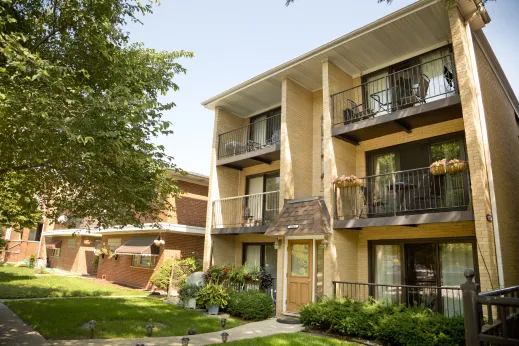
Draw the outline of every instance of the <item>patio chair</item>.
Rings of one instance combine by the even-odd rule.
[[[411,100],[414,103],[419,103],[423,104],[426,103],[426,99],[429,86],[430,82],[430,80],[427,75],[423,74],[422,74],[418,83],[416,86],[413,86],[413,94]]]

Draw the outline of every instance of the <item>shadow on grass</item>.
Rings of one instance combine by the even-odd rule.
[[[36,279],[36,276],[22,275],[18,275],[10,273],[0,273],[0,282],[8,282],[20,280],[29,280]]]

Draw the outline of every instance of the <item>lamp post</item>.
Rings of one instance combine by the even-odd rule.
[[[190,339],[188,337],[184,337],[181,339],[182,345],[183,346],[188,346],[189,344]]]
[[[150,323],[146,326],[147,336],[150,337],[152,336],[152,334],[154,326],[151,319],[150,318]]]
[[[227,342],[229,335],[228,333],[224,332],[222,333],[221,334],[222,342],[225,343]]]
[[[90,331],[90,339],[93,339],[94,337],[94,332],[96,325],[97,322],[94,320],[92,320],[88,322]]]

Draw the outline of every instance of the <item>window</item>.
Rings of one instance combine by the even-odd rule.
[[[56,249],[52,249],[52,255],[50,256],[55,257],[60,257],[61,248],[54,248]]]
[[[149,256],[133,255],[132,258],[132,264],[130,264],[134,267],[149,268],[153,269],[155,267],[157,259],[158,256]]]
[[[119,247],[121,246],[121,238],[109,238],[107,242],[108,247],[112,250],[114,250]]]
[[[67,239],[67,248],[75,248],[76,246],[76,239],[74,238],[70,239]]]
[[[10,240],[12,230],[11,228],[7,228],[5,235],[5,239],[8,240]]]
[[[95,250],[97,251],[101,249],[102,247],[102,241],[100,240],[96,240],[95,243]]]
[[[43,224],[41,223],[39,223],[35,229],[31,229],[29,232],[28,239],[28,241],[40,241],[43,228]]]
[[[277,217],[279,213],[279,194],[273,193],[262,195],[256,195],[268,192],[274,192],[279,191],[280,185],[280,175],[279,170],[258,175],[250,176],[246,177],[246,195],[255,195],[247,198],[246,203],[246,207],[244,211],[244,219],[248,225],[254,226],[267,225]]]
[[[277,268],[277,252],[274,248],[274,245],[269,243],[270,244],[243,244],[243,264],[247,264],[257,266],[264,269],[274,278],[276,278]]]

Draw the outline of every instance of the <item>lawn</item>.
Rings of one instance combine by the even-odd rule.
[[[8,301],[6,305],[47,339],[62,339],[66,340],[88,338],[89,330],[79,328],[90,320],[97,320],[97,325],[95,331],[96,338],[137,338],[146,336],[146,326],[151,318],[154,325],[153,336],[178,336],[187,334],[189,328],[195,328],[197,334],[217,331],[221,329],[219,319],[204,316],[198,312],[186,310],[163,302],[159,299],[151,298],[85,298],[81,299],[36,300],[26,301]],[[244,322],[230,318],[227,322],[227,328],[236,327]]]
[[[55,297],[103,296],[125,296],[144,295],[145,293],[140,291],[123,289],[98,284],[85,279],[61,276],[34,276],[34,270],[29,268],[8,266],[0,266],[0,299],[32,298]]]
[[[283,346],[287,345],[294,346],[350,346],[359,345],[359,344],[347,342],[336,339],[317,336],[305,333],[296,333],[294,334],[279,334],[266,337],[261,337],[236,341],[232,341],[232,335],[229,336],[229,341],[225,345],[234,346]]]

